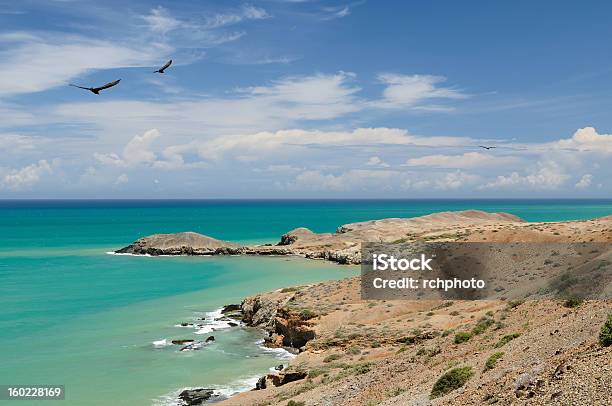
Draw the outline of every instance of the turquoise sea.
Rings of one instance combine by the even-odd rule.
[[[209,334],[195,335],[195,329],[176,327],[178,323],[213,317],[210,313],[227,303],[237,303],[246,295],[291,285],[356,275],[357,268],[295,258],[218,257],[212,258],[131,257],[105,254],[146,234],[195,231],[221,239],[243,242],[276,242],[281,234],[296,227],[305,226],[317,232],[333,232],[340,224],[389,217],[412,217],[439,211],[470,209],[510,212],[530,221],[554,221],[592,218],[612,214],[612,200],[381,200],[217,201],[0,201],[0,384],[63,384],[66,388],[66,401],[38,401],[42,404],[81,405],[137,405],[170,404],[176,392],[185,387],[200,386],[217,388],[227,393],[252,387],[255,378],[288,358],[285,352],[264,350],[257,343],[262,337],[260,331],[243,328],[232,328],[214,331],[215,342],[198,351],[179,352],[177,346],[163,346],[163,341],[178,338],[205,338]],[[20,405],[35,404],[23,401]]]

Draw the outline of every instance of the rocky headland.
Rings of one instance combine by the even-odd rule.
[[[361,242],[407,242],[419,240],[440,240],[457,239],[461,237],[460,241],[469,241],[470,235],[486,231],[502,225],[519,228],[540,223],[528,223],[513,215],[505,213],[490,213],[474,210],[458,212],[442,212],[415,218],[392,218],[347,224],[338,227],[335,233],[315,233],[306,228],[298,228],[288,232],[280,237],[280,241],[275,245],[268,244],[245,246],[217,239],[193,232],[185,232],[173,234],[157,234],[141,238],[129,245],[115,252],[121,254],[150,255],[297,255],[312,259],[322,259],[344,264],[359,264],[361,260]],[[550,235],[549,240],[555,240],[555,235]]]
[[[222,401],[220,405],[280,405],[284,406],[345,405],[523,405],[612,405],[612,302],[608,300],[450,300],[364,300],[361,296],[360,277],[352,277],[343,280],[289,287],[245,298],[242,303],[227,306],[223,313],[247,325],[267,331],[266,346],[288,348],[297,354],[288,367],[263,375],[253,389]],[[612,242],[612,217],[581,221],[529,223],[509,214],[465,211],[453,213],[439,213],[412,219],[387,219],[342,225],[334,233],[318,234],[303,228],[286,233],[276,245],[242,246],[191,233],[146,237],[117,252],[154,255],[296,255],[354,265],[361,261],[361,242],[463,241],[474,242]],[[611,251],[601,253],[601,262],[609,264]]]

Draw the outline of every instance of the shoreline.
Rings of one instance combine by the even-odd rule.
[[[430,349],[430,342],[443,349],[434,351],[421,366],[429,369],[428,373],[422,372],[429,386],[440,373],[439,367],[432,370],[427,361],[436,359],[439,353],[456,352],[456,345],[448,347],[447,327],[454,313],[467,311],[473,315],[467,319],[453,321],[451,331],[463,330],[475,320],[488,320],[499,325],[499,335],[509,331],[506,320],[509,316],[509,302],[494,300],[480,302],[440,300],[428,303],[411,301],[389,302],[386,310],[372,319],[371,308],[383,305],[386,301],[363,301],[358,294],[358,277],[303,286],[293,286],[247,297],[240,303],[240,312],[244,325],[261,329],[267,333],[265,344],[281,349],[284,345],[297,349],[298,353],[285,369],[260,376],[254,388],[237,393],[222,401],[221,405],[286,404],[283,399],[293,399],[315,405],[319,404],[319,396],[336,396],[343,404],[352,405],[380,395],[364,389],[370,386],[391,388],[388,378],[375,377],[385,370],[378,364],[381,358],[393,363],[401,348],[416,348],[417,354]],[[295,255],[308,259],[320,259],[336,262],[339,256],[320,252],[321,247],[341,242],[345,255],[348,247],[354,257],[357,238],[374,235],[396,238],[398,224],[402,235],[408,229],[420,228],[421,233],[413,236],[415,241],[424,237],[430,241],[490,241],[513,242],[586,241],[595,239],[606,242],[612,241],[611,216],[583,221],[527,223],[517,218],[501,215],[469,211],[468,221],[459,221],[453,213],[414,219],[387,219],[339,226],[335,234],[316,234],[306,229],[297,229],[283,235],[277,246],[263,245],[262,250],[283,248],[285,255]],[[413,332],[407,336],[398,336],[399,331],[384,330],[388,324],[377,320],[389,311],[393,313],[412,314],[414,319],[421,319],[421,324],[409,321],[393,322],[411,326]],[[539,300],[524,308],[561,318],[558,300]],[[145,240],[145,249],[162,250],[189,255],[202,247],[146,245],[150,242]],[[359,389],[348,398],[337,392],[336,383],[352,379]],[[590,309],[610,309],[611,302],[594,300],[579,308],[594,316]],[[414,389],[423,387],[418,384],[411,389],[398,391],[398,404],[404,404],[400,398],[415,399]],[[542,326],[524,327],[518,336],[536,334]],[[219,250],[217,254],[227,255],[226,245],[206,249]],[[372,330],[366,334],[356,327],[365,323]],[[481,358],[467,357],[462,363],[472,364]],[[434,323],[440,309],[447,315]],[[530,315],[522,315],[516,321],[535,319]],[[527,388],[533,396],[540,396],[542,392]],[[164,235],[163,244],[177,235]],[[365,387],[358,382],[365,379],[370,383]],[[338,328],[357,331],[338,333]],[[457,400],[461,392],[448,398]],[[347,315],[355,321],[346,324]],[[341,359],[340,364],[327,358]],[[524,396],[520,390],[514,397]],[[596,395],[590,392],[591,399],[597,399]],[[425,307],[431,308],[424,317]],[[480,390],[472,385],[470,391]],[[207,245],[211,238],[204,236]]]

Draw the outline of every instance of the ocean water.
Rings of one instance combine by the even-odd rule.
[[[224,304],[239,302],[244,296],[285,286],[346,277],[358,273],[357,268],[295,258],[215,257],[138,257],[109,255],[105,252],[119,248],[144,235],[183,231],[196,231],[221,239],[243,242],[276,242],[281,234],[295,227],[304,226],[318,232],[331,232],[344,223],[389,217],[412,217],[439,211],[470,209],[510,212],[530,221],[555,221],[592,218],[612,214],[612,200],[511,200],[507,201],[485,200],[349,201],[0,201],[0,384],[63,384],[66,388],[66,400],[41,402],[45,404],[77,405],[138,405],[171,404],[177,392],[186,387],[212,387],[228,394],[253,387],[256,378],[277,364],[287,362],[288,353],[263,349],[259,344],[263,334],[255,329],[233,327],[209,332],[213,325],[214,311]],[[177,346],[164,344],[174,338],[204,339],[213,334],[217,340],[198,351],[179,352]],[[195,322],[206,324],[200,335],[195,328],[176,327],[180,322]],[[20,405],[38,403],[22,401]]]

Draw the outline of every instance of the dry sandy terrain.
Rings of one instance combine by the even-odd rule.
[[[361,299],[359,277],[342,280],[286,289],[249,298],[242,305],[248,323],[270,330],[269,345],[292,345],[302,350],[286,370],[301,379],[278,386],[274,384],[276,377],[268,376],[266,389],[242,393],[220,404],[225,405],[286,405],[291,401],[306,405],[511,405],[515,404],[544,405],[612,405],[612,347],[603,348],[598,342],[598,335],[612,308],[612,301],[590,300],[575,306],[561,300],[493,301],[367,301]],[[416,240],[527,242],[558,241],[612,241],[612,219],[554,223],[526,223],[511,216],[497,215],[495,219],[471,211],[467,216],[444,214],[413,220],[395,220],[346,226],[342,232],[369,239],[377,236],[385,241]],[[435,383],[446,371],[471,366],[471,376],[463,386],[435,399],[429,399]],[[303,237],[300,250],[324,240],[337,237],[302,232],[292,244],[297,244]],[[485,367],[487,360],[495,353],[501,353],[492,368]],[[465,343],[457,341],[457,333],[472,333]],[[344,244],[349,239],[345,236],[339,239]],[[397,230],[389,235],[389,227]]]

